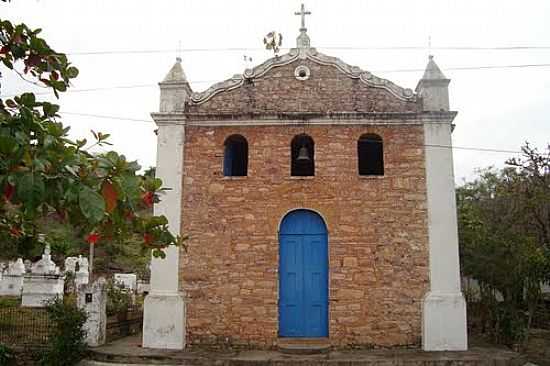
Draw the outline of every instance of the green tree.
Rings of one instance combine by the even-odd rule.
[[[92,131],[93,139],[91,143],[84,139],[74,141],[68,138],[69,127],[64,126],[59,115],[59,105],[37,100],[33,93],[24,93],[13,98],[0,99],[0,239],[9,242],[15,251],[32,251],[36,246],[38,234],[46,234],[49,241],[59,242],[56,238],[64,229],[74,236],[93,244],[106,240],[118,244],[139,240],[144,246],[153,248],[153,255],[164,257],[162,248],[168,245],[178,245],[181,241],[169,232],[166,217],[151,215],[148,209],[159,200],[159,195],[163,190],[161,181],[153,175],[139,175],[140,165],[113,151],[94,155],[90,149],[95,146],[107,146],[109,134]],[[41,29],[31,29],[24,24],[15,25],[6,20],[0,20],[0,61],[4,66],[25,78],[51,89],[56,96],[69,89],[71,80],[78,76],[78,69],[72,65],[64,54],[55,51],[39,36]]]
[[[457,189],[460,245],[463,274],[477,279],[480,284],[481,305],[484,309],[484,326],[494,337],[497,342],[510,343],[525,341],[536,308],[541,299],[541,282],[550,280],[550,255],[546,233],[549,218],[547,214],[550,201],[550,187],[547,183],[549,178],[548,157],[526,144],[523,148],[523,157],[519,159],[512,159],[507,162],[507,167],[499,171],[491,168],[481,171],[479,178]]]

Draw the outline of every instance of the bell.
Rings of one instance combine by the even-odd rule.
[[[298,156],[297,159],[298,162],[306,162],[310,161],[310,159],[307,148],[306,146],[302,146],[299,150]]]

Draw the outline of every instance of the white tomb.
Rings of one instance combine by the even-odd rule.
[[[32,261],[28,259],[27,259],[23,261],[25,269],[25,272],[31,272],[32,268]]]
[[[114,280],[117,285],[124,288],[132,291],[136,291],[137,289],[137,275],[135,274],[123,274],[117,273],[119,274],[114,274]]]
[[[84,285],[89,283],[89,264],[88,259],[79,255],[78,260],[77,262],[79,267],[77,272],[76,270],[76,272],[75,283],[78,289],[78,286]]]
[[[8,268],[4,272],[0,281],[0,296],[21,296],[23,285],[23,280],[25,272],[25,267],[21,258],[20,258],[15,261],[8,264]]]
[[[46,303],[53,300],[57,297],[63,298],[64,282],[64,276],[59,273],[59,269],[51,259],[50,247],[47,243],[41,259],[32,265],[31,273],[26,275],[24,278],[22,298],[22,307],[44,307]]]
[[[64,272],[67,273],[71,273],[75,274],[76,272],[76,266],[79,260],[79,258],[77,257],[68,257],[65,259],[64,266]]]
[[[150,283],[139,280],[137,284],[137,293],[140,294],[148,294],[150,291]]]

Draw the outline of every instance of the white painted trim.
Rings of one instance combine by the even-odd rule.
[[[180,112],[167,112],[163,113],[150,113],[157,126],[168,125],[215,126],[258,126],[313,125],[333,125],[337,126],[348,125],[410,125],[433,124],[450,124],[458,112],[435,112],[413,113],[374,112],[370,113],[341,112],[328,114],[316,113],[309,114],[305,113],[287,113],[283,116],[258,113],[251,117],[249,114],[226,114],[222,113],[205,115]]]
[[[460,285],[460,277],[457,222],[452,153],[452,149],[437,149],[438,145],[450,146],[452,124],[424,124],[425,159],[428,225],[429,269],[430,289],[423,299],[422,334],[423,350],[428,351],[467,350],[466,306]]]
[[[299,208],[294,208],[286,211],[281,217],[279,221],[279,223],[277,227],[277,235],[279,235],[282,222],[287,215],[294,211],[300,210],[304,210],[311,211],[317,214],[322,218],[326,228],[327,232],[327,237],[329,234],[329,227],[327,223],[327,221],[323,214],[316,210],[311,208],[301,207],[297,207]]]
[[[181,217],[182,187],[185,135],[185,125],[160,125],[158,131],[156,176],[163,180],[163,186],[169,188],[161,197],[161,201],[153,206],[155,215],[164,215],[168,219],[170,231],[175,235],[180,235]],[[174,293],[179,291],[179,283],[178,279],[179,269],[179,247],[168,247],[165,251],[167,255],[165,259],[152,258],[151,281],[151,294],[168,293]]]
[[[164,259],[153,257],[151,263],[151,290],[145,299],[143,330],[143,346],[154,348],[183,349],[185,345],[186,330],[185,317],[185,302],[179,288],[179,247],[170,246],[164,249],[166,255]],[[156,176],[163,180],[163,186],[169,188],[161,198],[160,202],[154,205],[154,214],[167,216],[170,231],[175,235],[180,235],[181,225],[181,214],[182,192],[184,161],[185,124],[164,124],[160,123],[158,131]]]
[[[143,334],[143,348],[149,348],[168,349],[181,350],[185,347],[186,341],[186,311],[184,298],[177,292],[172,294],[150,294],[145,298],[144,305]]]
[[[392,125],[392,126],[399,125],[422,125],[425,123],[421,121],[408,122],[398,121],[393,122],[381,121],[350,121],[328,120],[310,120],[306,121],[300,120],[264,120],[266,121],[258,120],[228,120],[224,121],[187,121],[185,125],[196,127],[204,126],[205,127],[246,126],[303,126],[304,124],[316,126],[329,126],[331,125],[336,126],[359,125],[385,125],[383,126]]]

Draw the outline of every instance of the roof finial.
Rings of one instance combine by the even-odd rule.
[[[180,39],[178,42],[178,47],[177,51],[176,60],[178,63],[181,63],[182,59],[182,42]]]
[[[188,82],[185,74],[182,67],[182,59],[180,56],[176,56],[176,61],[164,79],[163,82],[183,82],[187,83]]]
[[[425,72],[422,78],[422,79],[427,80],[439,80],[437,79],[445,80],[446,78],[436,63],[434,59],[434,56],[430,54],[428,63],[426,67]]]
[[[311,11],[306,11],[305,8],[304,4],[302,2],[300,12],[295,12],[295,15],[300,15],[301,17],[301,23],[300,34],[297,39],[297,47],[300,48],[309,48],[310,46],[310,40],[308,35],[307,34],[307,29],[305,26],[305,15],[311,15]]]
[[[295,12],[295,15],[301,15],[301,26],[300,31],[307,31],[307,29],[305,26],[305,15],[311,15],[311,13],[310,11],[306,11],[305,8],[304,4],[302,2],[301,7],[301,11],[299,12]]]

